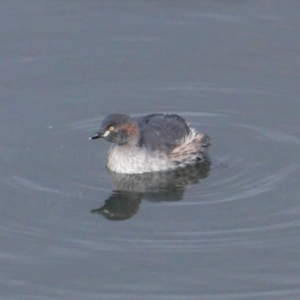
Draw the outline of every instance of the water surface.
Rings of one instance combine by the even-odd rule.
[[[0,21],[2,34],[0,88],[2,103],[0,112],[1,138],[0,153],[1,161],[0,182],[2,193],[0,219],[0,299],[175,299],[195,300],[244,299],[300,299],[299,146],[300,142],[299,99],[300,45],[299,39],[300,9],[297,1],[192,1],[188,2],[156,1],[32,1],[25,3],[13,0],[1,3]],[[104,141],[89,141],[88,137],[95,133],[105,115],[114,112],[128,113],[135,116],[155,112],[173,112],[182,115],[193,127],[210,135],[212,139],[211,155],[212,163],[203,170],[169,177],[140,179],[112,178],[105,168],[105,156],[110,145]]]

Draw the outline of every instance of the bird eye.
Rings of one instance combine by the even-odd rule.
[[[110,126],[109,129],[111,131],[113,131],[115,129],[114,126]]]

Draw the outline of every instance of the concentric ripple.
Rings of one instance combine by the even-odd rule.
[[[208,178],[202,180],[200,184],[187,188],[184,201],[169,203],[160,205],[160,210],[168,214],[168,210],[180,209],[185,211],[187,216],[200,218],[186,223],[182,221],[182,212],[177,210],[179,218],[160,222],[156,222],[158,227],[155,233],[150,233],[142,238],[132,234],[128,237],[119,237],[115,241],[118,245],[123,244],[122,250],[137,250],[148,249],[161,252],[202,252],[243,247],[261,249],[279,246],[285,233],[290,230],[299,229],[300,225],[298,218],[300,211],[298,207],[292,208],[288,206],[292,204],[288,200],[284,203],[278,200],[279,193],[283,196],[291,181],[299,172],[299,161],[295,154],[298,150],[300,139],[294,134],[282,130],[284,124],[280,124],[281,129],[269,128],[264,125],[264,119],[259,116],[249,115],[236,112],[198,113],[189,113],[175,112],[185,117],[193,127],[210,135],[213,145],[211,149],[212,165]],[[294,243],[291,237],[287,239],[285,245]],[[295,215],[286,215],[293,210]],[[201,214],[196,217],[195,211]]]
[[[200,113],[182,112],[172,112],[184,116],[191,126],[210,135],[212,140],[211,154],[212,160],[212,169],[209,176],[209,180],[205,181],[205,189],[195,189],[191,201],[178,202],[176,205],[202,205],[211,204],[219,202],[238,201],[252,197],[275,190],[279,187],[281,183],[289,180],[299,169],[298,161],[295,161],[295,153],[300,143],[299,137],[289,132],[266,127],[262,117],[236,112],[204,112]],[[81,121],[71,124],[70,130],[82,132],[87,135],[97,129],[104,116]],[[146,113],[135,113],[134,116],[142,115]],[[102,153],[102,161],[107,153]],[[201,199],[195,199],[198,193]],[[262,122],[261,126],[257,125]]]

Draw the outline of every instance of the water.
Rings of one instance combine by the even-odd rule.
[[[0,156],[1,160],[0,183],[2,192],[0,218],[0,299],[188,299],[214,300],[225,299],[298,299],[300,295],[299,148],[300,141],[299,104],[299,73],[300,65],[299,18],[300,8],[297,1],[269,1],[217,1],[164,2],[132,1],[33,1],[25,3],[14,1],[1,2],[0,19],[2,31],[0,90],[2,102],[0,114],[1,136]],[[171,178],[149,178],[145,180],[111,177],[104,164],[109,144],[104,141],[89,141],[88,137],[95,133],[103,117],[112,111],[137,115],[153,112],[174,112],[183,116],[193,127],[210,135],[213,143],[211,150],[212,164],[199,173],[179,174]],[[122,185],[121,193],[115,191]]]

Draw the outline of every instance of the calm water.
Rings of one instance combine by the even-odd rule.
[[[1,136],[0,153],[1,164],[0,181],[2,194],[0,216],[0,299],[110,299],[147,300],[300,299],[300,209],[299,164],[300,124],[299,120],[300,24],[300,6],[298,1],[71,1],[11,1],[0,3],[1,46],[0,51]],[[104,141],[89,141],[88,137],[95,133],[103,117],[111,112],[122,112],[137,115],[153,112],[175,112],[184,116],[192,126],[210,135],[213,142],[211,149],[212,164],[199,170],[159,177],[111,177],[104,165],[109,144]]]

